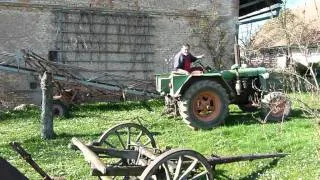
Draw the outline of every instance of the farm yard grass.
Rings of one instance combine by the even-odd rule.
[[[54,129],[57,136],[52,140],[40,140],[40,110],[35,108],[20,111],[2,112],[0,119],[0,156],[6,159],[30,179],[40,179],[41,177],[15,152],[7,145],[12,141],[18,141],[32,156],[35,161],[51,176],[63,176],[69,179],[97,179],[90,175],[90,168],[81,153],[67,148],[72,137],[76,137],[86,142],[96,140],[102,132],[114,125],[124,122],[132,122],[139,123],[138,120],[155,135],[157,145],[161,150],[166,147],[179,148],[187,148],[195,150],[208,157],[212,154],[223,156],[230,156],[246,154],[283,152],[290,154],[286,157],[278,160],[269,159],[241,162],[216,166],[216,179],[320,179],[319,138],[318,126],[315,120],[306,115],[299,109],[294,109],[291,118],[281,123],[268,122],[262,125],[258,120],[258,114],[243,113],[235,106],[230,105],[230,114],[225,124],[212,130],[203,130],[193,131],[179,118],[174,118],[160,115],[163,108],[163,101],[154,100],[146,102],[102,103],[83,105],[73,108],[70,118],[54,119]],[[314,108],[320,108],[319,104],[314,104]]]

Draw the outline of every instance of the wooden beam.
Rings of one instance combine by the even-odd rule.
[[[133,159],[137,159],[139,155],[139,151],[131,150],[119,150],[112,148],[104,148],[92,146],[88,146],[89,149],[94,152],[98,154],[103,154],[116,158]]]
[[[101,179],[101,177],[116,176],[140,176],[144,170],[145,170],[147,166],[136,166],[130,165],[132,166],[109,166],[106,168],[107,172],[106,174],[101,174],[101,172],[93,169],[91,173],[92,176],[99,176]]]
[[[86,160],[93,166],[93,170],[97,170],[98,171],[102,174],[106,175],[106,165],[101,161],[97,155],[93,152],[84,144],[76,138],[74,136],[71,141],[73,145],[74,145],[80,150],[81,150]]]

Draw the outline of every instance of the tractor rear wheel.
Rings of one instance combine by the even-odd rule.
[[[195,128],[208,129],[212,128],[219,125],[219,124],[223,123],[228,114],[229,99],[225,89],[218,83],[214,81],[208,80],[202,80],[191,85],[188,89],[183,95],[179,103],[179,111],[182,117],[186,123]]]
[[[261,102],[261,119],[265,120],[280,121],[287,118],[289,115],[291,111],[291,102],[289,99],[284,93],[280,92],[272,92],[266,95],[265,95]]]

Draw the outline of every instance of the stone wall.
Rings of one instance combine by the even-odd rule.
[[[58,49],[57,44],[61,30],[56,22],[57,15],[56,12],[61,10],[73,12],[78,11],[95,12],[109,16],[115,13],[125,14],[131,16],[137,16],[146,15],[152,19],[150,31],[149,47],[148,51],[153,52],[148,55],[144,55],[142,59],[144,63],[139,64],[130,62],[126,63],[125,59],[132,60],[132,56],[137,53],[130,50],[120,49],[117,43],[115,49],[129,51],[129,53],[118,53],[108,54],[103,57],[100,50],[91,55],[91,61],[74,62],[69,64],[95,69],[104,70],[116,69],[118,74],[124,74],[141,79],[153,80],[155,73],[169,72],[172,67],[172,59],[175,53],[179,51],[181,44],[186,42],[191,45],[191,51],[194,55],[203,54],[206,56],[205,63],[211,65],[217,65],[217,61],[223,64],[222,68],[229,68],[233,62],[233,50],[234,38],[237,33],[236,22],[237,22],[239,5],[237,0],[230,1],[214,0],[186,0],[182,1],[162,0],[65,0],[49,0],[45,1],[35,0],[5,0],[0,2],[0,15],[1,19],[0,26],[0,52],[5,52],[14,53],[18,50],[24,48],[30,48],[44,57],[47,57],[49,51]],[[39,97],[34,97],[29,103],[38,103],[41,96],[39,92]],[[26,75],[22,75],[21,81],[32,82]],[[137,72],[145,68],[151,69],[147,72]],[[71,57],[64,56],[63,60],[67,62]],[[125,61],[121,62],[110,62],[110,59],[117,61],[120,59]],[[11,75],[1,73],[2,78]],[[92,56],[97,56],[98,60],[92,60]],[[111,46],[101,46],[110,50]],[[9,83],[15,84],[17,81],[10,81]],[[93,44],[91,49],[97,49]],[[72,56],[76,61],[78,56]],[[26,86],[24,90],[31,90]],[[31,91],[40,91],[39,88]],[[65,40],[70,40],[71,35]],[[144,62],[153,62],[148,64]]]
[[[24,75],[24,76],[18,73],[11,73],[9,74],[4,72],[0,72],[0,109],[4,109],[11,108],[19,104],[30,103],[39,105],[41,102],[41,98],[38,97],[41,95],[41,91],[38,86],[38,79],[36,76],[32,75]]]

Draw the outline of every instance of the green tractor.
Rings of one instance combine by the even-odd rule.
[[[174,72],[156,75],[156,88],[165,98],[165,112],[177,115],[181,115],[184,121],[190,126],[194,128],[209,129],[217,126],[224,122],[229,113],[229,104],[237,104],[241,110],[245,112],[251,112],[260,111],[261,117],[264,121],[269,120],[279,121],[287,118],[291,110],[291,103],[284,93],[278,92],[269,92],[267,86],[267,81],[269,78],[269,74],[266,69],[262,67],[254,68],[243,68],[236,64],[232,66],[230,70],[217,71],[209,67],[204,67],[199,61],[198,64],[202,67],[203,71],[195,71],[190,74],[186,74]]]

